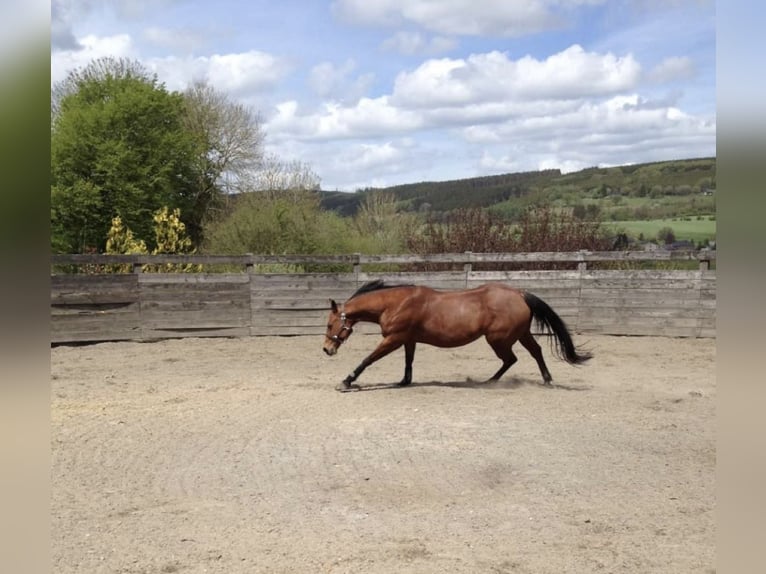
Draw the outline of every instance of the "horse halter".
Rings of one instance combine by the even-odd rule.
[[[345,312],[341,312],[340,316],[341,318],[341,328],[338,334],[331,336],[327,335],[327,338],[336,343],[340,346],[348,339],[353,332],[353,328],[346,323],[347,319]],[[345,338],[341,339],[339,335],[345,331],[349,331],[348,335]]]

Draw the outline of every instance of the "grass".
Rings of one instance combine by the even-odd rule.
[[[700,220],[695,216],[687,220],[680,218],[650,220],[605,222],[604,225],[618,231],[622,231],[637,239],[641,233],[646,240],[656,238],[658,231],[665,227],[670,227],[673,231],[677,240],[688,240],[700,243],[706,239],[714,241],[716,234],[716,222],[713,216],[702,216]]]

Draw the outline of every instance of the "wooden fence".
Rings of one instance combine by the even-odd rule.
[[[51,273],[51,343],[120,340],[143,340],[195,336],[323,335],[329,298],[344,302],[363,282],[379,278],[392,282],[423,284],[442,289],[471,288],[490,281],[500,281],[533,292],[550,304],[574,331],[610,334],[715,337],[716,273],[709,268],[716,252],[704,250],[696,252],[659,251],[651,252],[497,253],[438,254],[434,255],[242,256],[54,255],[51,262],[54,270],[70,266],[100,266],[122,264],[133,273]],[[593,269],[589,264],[677,261],[699,261],[693,270]],[[231,267],[227,272],[169,273],[143,272],[143,266],[169,263]],[[297,273],[260,273],[259,266],[276,264],[346,266],[348,271]],[[478,266],[520,264],[570,264],[571,269],[498,271],[478,270]],[[397,266],[408,269],[426,266],[452,268],[445,271],[390,271]],[[378,326],[359,324],[357,332],[378,333]]]

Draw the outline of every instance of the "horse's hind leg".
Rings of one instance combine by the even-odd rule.
[[[552,377],[549,371],[544,360],[541,347],[534,338],[531,332],[527,331],[519,340],[522,345],[524,346],[537,362],[545,384],[549,386],[552,382]]]
[[[512,349],[513,343],[506,338],[500,339],[493,339],[487,338],[487,341],[494,351],[498,358],[500,358],[503,362],[501,368],[488,380],[493,382],[499,380],[502,375],[518,360]]]
[[[405,386],[411,384],[412,380],[412,366],[414,358],[416,343],[414,342],[405,343],[405,369],[404,378],[400,381],[399,386]]]

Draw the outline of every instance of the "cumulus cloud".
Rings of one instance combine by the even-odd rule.
[[[686,114],[676,107],[674,100],[650,100],[634,91],[641,77],[640,65],[630,56],[619,57],[609,54],[587,53],[577,45],[543,60],[535,60],[528,57],[513,61],[500,52],[474,55],[464,60],[430,59],[412,72],[400,74],[394,84],[392,94],[373,98],[362,98],[355,104],[327,103],[316,109],[302,108],[294,101],[282,103],[266,123],[271,138],[298,138],[304,141],[323,141],[372,137],[405,136],[419,130],[451,130],[461,141],[480,146],[493,146],[522,138],[544,146],[558,140],[574,147],[587,145],[595,149],[635,145],[637,140],[657,142],[660,138],[696,134],[708,144],[716,137],[714,120]]]
[[[254,50],[246,52],[230,54],[192,57],[140,58],[141,62],[159,78],[170,90],[184,90],[192,80],[201,79],[207,80],[218,89],[238,96],[246,93],[268,91],[274,88],[287,72],[287,66],[278,58],[270,54]],[[138,59],[138,54],[131,37],[126,34],[101,37],[91,35],[78,39],[78,49],[54,51],[51,55],[51,83],[63,80],[70,70],[87,66],[92,60],[109,56],[117,58],[121,57]]]
[[[587,4],[603,4],[606,0],[516,0],[512,2],[498,2],[494,0],[454,0],[441,2],[432,0],[336,0],[333,4],[333,11],[341,18],[352,23],[382,26],[399,25],[406,22],[440,34],[451,35],[475,35],[522,36],[565,26],[567,21],[564,16],[568,10]]]
[[[287,65],[274,55],[254,50],[248,52],[184,58],[174,57],[144,59],[143,63],[159,75],[158,76],[171,89],[184,89],[192,79],[205,79],[218,89],[236,96],[251,92],[269,91],[274,88],[287,72]]]
[[[587,53],[578,44],[541,61],[528,56],[513,61],[504,53],[494,51],[489,53],[472,55],[465,59],[451,59],[429,60],[413,71],[401,73],[395,80],[393,99],[398,105],[413,107],[460,106],[473,102],[512,99],[566,99],[609,94],[634,87],[640,78],[641,67],[631,54],[619,58],[612,54]]]
[[[498,142],[523,142],[527,149],[539,154],[555,155],[559,160],[584,161],[565,156],[587,152],[589,158],[599,157],[599,163],[603,163],[607,158],[623,154],[615,163],[625,163],[625,152],[634,153],[638,156],[659,149],[665,141],[672,141],[676,146],[680,140],[689,145],[685,158],[710,153],[709,148],[715,137],[715,124],[712,118],[697,117],[687,114],[675,107],[655,108],[644,106],[641,96],[635,95],[615,96],[603,102],[584,102],[575,109],[558,115],[517,118],[508,122],[474,128],[466,135],[472,142],[492,145]]]
[[[266,127],[268,133],[275,138],[293,137],[308,140],[322,140],[350,138],[377,137],[387,134],[404,133],[415,130],[423,126],[423,119],[419,114],[392,106],[387,96],[377,98],[362,98],[353,106],[344,106],[337,103],[324,103],[318,111],[302,113],[296,101],[287,101],[276,106],[276,113],[267,120]]]

